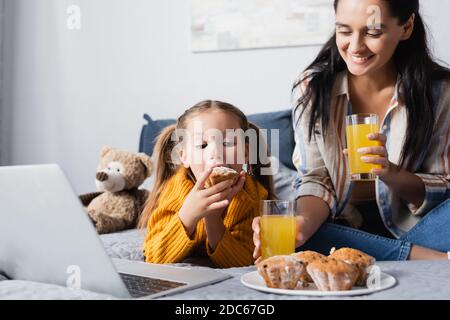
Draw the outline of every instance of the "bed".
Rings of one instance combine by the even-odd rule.
[[[410,261],[408,262],[377,262],[381,270],[395,277],[397,281],[396,285],[390,289],[369,295],[350,297],[340,297],[336,299],[450,299],[450,261]],[[231,278],[222,282],[204,287],[160,298],[158,299],[203,300],[211,299],[222,300],[257,300],[320,299],[334,299],[330,297],[311,297],[271,294],[250,289],[241,284],[240,279],[242,275],[255,270],[255,266],[239,268],[224,269],[220,271],[232,276]],[[117,299],[112,296],[81,290],[77,290],[55,285],[16,280],[8,280],[0,275],[0,299],[79,299],[100,300]],[[144,233],[139,230],[128,230],[120,232],[101,236],[106,251],[110,257],[134,260],[143,260],[142,247]],[[195,268],[208,268],[206,267],[194,266],[190,265]],[[189,265],[185,263],[180,265]]]

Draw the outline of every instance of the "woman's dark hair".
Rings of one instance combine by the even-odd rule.
[[[415,14],[414,30],[410,38],[399,43],[393,57],[395,65],[401,77],[400,85],[403,89],[407,113],[407,131],[401,155],[400,165],[411,170],[415,159],[419,159],[422,152],[431,139],[435,120],[434,105],[432,90],[432,82],[450,77],[450,70],[440,65],[433,60],[428,44],[427,29],[419,12],[420,7],[419,0],[383,0],[387,2],[392,16],[398,18],[400,24],[405,24],[411,16]],[[336,42],[336,34],[334,34],[323,47],[313,63],[307,67],[308,73],[294,85],[293,91],[304,82],[308,84],[303,94],[296,103],[295,111],[302,105],[305,112],[306,106],[311,105],[311,114],[309,120],[309,140],[314,133],[316,122],[321,121],[322,125],[322,134],[325,136],[330,119],[331,93],[338,73],[347,69],[346,65],[339,52]],[[334,7],[336,12],[339,0],[334,0]]]

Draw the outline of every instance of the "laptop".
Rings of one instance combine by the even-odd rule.
[[[31,166],[20,166],[0,167],[0,272],[6,275],[9,279],[24,280],[53,284],[108,294],[120,298],[152,298],[179,292],[211,284],[231,277],[215,270],[203,268],[199,269],[169,265],[150,264],[145,262],[116,259],[110,259],[106,253],[103,244],[68,180],[58,165],[33,165]]]

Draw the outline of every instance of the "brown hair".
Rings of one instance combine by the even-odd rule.
[[[249,164],[248,173],[263,185],[268,192],[269,199],[275,199],[272,175],[261,175],[261,169],[270,167],[269,154],[266,142],[260,135],[258,126],[250,122],[242,111],[230,104],[224,102],[209,100],[205,100],[188,109],[177,119],[176,124],[171,125],[162,130],[157,138],[154,151],[156,165],[155,180],[153,188],[146,202],[146,205],[138,224],[138,228],[145,228],[152,212],[157,207],[160,194],[164,189],[167,182],[177,171],[180,167],[180,164],[175,163],[172,158],[172,152],[178,141],[172,138],[177,129],[186,129],[189,119],[205,111],[217,110],[234,115],[240,120],[242,130],[252,129],[256,131],[256,137],[259,144],[257,147],[257,164]],[[263,152],[264,165],[261,158],[260,149],[267,152]],[[193,173],[189,175],[193,178]]]

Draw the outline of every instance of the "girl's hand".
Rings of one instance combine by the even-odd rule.
[[[207,236],[208,241],[211,249],[215,250],[218,244],[222,238],[225,231],[225,227],[223,221],[224,215],[226,212],[226,208],[221,208],[214,210],[208,212],[204,217],[204,219]],[[235,183],[231,185],[229,193],[226,199],[230,204],[233,199],[243,187],[245,180],[245,172],[241,171],[238,178]]]
[[[380,177],[381,180],[395,173],[397,168],[396,166],[389,161],[388,157],[388,153],[386,147],[386,135],[379,133],[374,133],[367,136],[369,140],[380,142],[380,146],[361,148],[356,151],[361,155],[361,159],[363,162],[382,166],[380,168],[376,168],[372,169],[372,173]],[[348,149],[344,149],[344,154],[348,156]]]
[[[179,212],[179,216],[187,230],[188,234],[192,234],[199,220],[211,213],[216,212],[228,206],[230,202],[230,195],[238,189],[240,183],[236,184],[236,186],[232,187],[234,181],[230,180],[221,182],[209,188],[205,189],[204,185],[212,170],[212,167],[206,171],[203,174],[197,181],[193,188],[186,198],[182,207]]]
[[[253,240],[255,247],[253,255],[256,264],[262,261],[261,252],[260,228],[260,217],[255,217],[252,222],[253,236]],[[306,221],[305,217],[301,216],[296,216],[296,239],[295,248],[301,247],[307,240],[304,235],[304,231],[306,226]]]
[[[232,200],[240,191],[243,187],[245,182],[246,177],[246,173],[242,170],[239,174],[239,176],[235,183],[231,185],[231,189],[229,194],[226,198],[227,201],[228,199],[228,204],[230,204]],[[220,214],[222,214],[224,209],[227,207],[226,206],[222,208],[222,207],[216,210],[211,211],[211,213],[214,212]]]
[[[228,195],[227,199],[228,199],[230,203],[232,199],[240,192],[244,185],[246,179],[246,175],[245,171],[242,170],[239,174],[239,176],[237,180],[234,185],[232,185],[230,194]]]
[[[243,187],[245,182],[246,176],[246,175],[245,171],[241,171],[238,178],[235,183],[231,185],[231,189],[229,194],[226,198],[227,201],[228,199],[228,204],[230,204],[232,200],[240,191]],[[217,210],[213,210],[208,213],[205,217],[205,219],[216,214],[222,217],[222,213],[223,215],[225,208],[226,210],[226,206],[224,207],[218,208]]]

